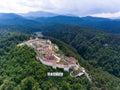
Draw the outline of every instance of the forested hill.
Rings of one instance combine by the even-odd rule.
[[[68,89],[75,90],[97,90],[101,89],[106,90],[118,90],[120,89],[119,85],[120,83],[120,79],[114,76],[109,74],[110,73],[105,72],[100,69],[96,69],[89,64],[85,61],[77,54],[76,50],[75,50],[68,45],[64,43],[63,42],[53,38],[49,38],[60,47],[61,53],[62,51],[65,55],[72,56],[73,56],[79,60],[79,62],[87,71],[92,77],[93,82],[89,82],[87,78],[83,76],[82,77],[74,78],[70,77],[68,73],[66,72],[64,72],[64,76],[62,77],[47,77],[46,74],[48,72],[55,72],[62,71],[63,73],[63,70],[59,69],[55,70],[50,67],[46,66],[42,64],[35,58],[35,54],[34,50],[26,46],[15,46],[19,43],[23,41],[28,39],[29,35],[23,34],[19,35],[15,34],[11,36],[6,38],[6,40],[4,36],[4,40],[1,40],[2,42],[0,45],[2,45],[10,49],[7,51],[5,48],[5,53],[2,55],[0,55],[0,90],[40,90],[38,89],[47,90],[70,90]],[[9,44],[6,44],[6,42],[9,42]],[[8,45],[10,44],[11,46]]]
[[[44,35],[53,37],[63,41],[70,45],[74,47],[82,57],[95,67],[101,68],[106,71],[107,71],[112,74],[120,78],[120,68],[119,63],[120,65],[120,36],[118,35],[106,33],[97,31],[87,28],[85,28],[73,25],[58,25],[58,27],[53,25],[54,26],[49,27],[48,31],[44,31],[43,33]]]

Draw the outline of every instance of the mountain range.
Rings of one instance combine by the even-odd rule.
[[[94,29],[103,31],[111,33],[120,33],[120,20],[118,19],[112,19],[104,18],[90,17],[92,16],[81,17],[65,15],[60,15],[52,13],[43,12],[39,11],[40,12],[32,12],[25,14],[20,14],[20,15],[12,13],[0,13],[0,26],[4,28],[4,27],[9,26],[14,28],[15,27],[22,27],[27,26],[27,30],[31,28],[37,30],[41,30],[43,29],[45,25],[49,25],[53,23],[72,24],[81,26],[86,27],[94,28]]]
[[[60,15],[58,14],[48,12],[38,11],[34,12],[30,12],[22,14],[19,14],[27,18],[31,18],[42,17],[52,17]]]

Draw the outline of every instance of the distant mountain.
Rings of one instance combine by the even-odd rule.
[[[41,24],[36,21],[27,19],[19,15],[12,13],[0,13],[0,28],[5,28],[14,29],[18,29],[19,31],[19,29],[24,31],[25,30],[27,31],[30,30],[28,31],[37,30],[40,28]]]
[[[96,21],[108,21],[112,19],[105,18],[95,17],[89,16],[85,16],[87,17],[80,17],[84,20],[93,21],[95,22]]]
[[[54,13],[49,12],[37,11],[35,12],[31,12],[23,14],[20,14],[23,16],[28,18],[32,18],[43,17],[53,17],[59,15]]]
[[[16,14],[10,13],[0,13],[0,25],[10,25],[17,24],[18,21],[19,23],[24,20],[25,20],[23,17]]]
[[[71,24],[79,25],[81,26],[88,27],[96,29],[101,30],[108,32],[115,33],[120,33],[120,20],[112,19],[103,18],[91,17],[92,16],[83,17],[79,18],[81,17],[70,16],[58,15],[60,16],[51,17],[37,18],[33,19],[38,22],[44,23],[45,24],[56,23],[60,23],[64,24],[62,23]]]
[[[46,25],[49,25],[55,23],[67,24],[78,25],[84,27],[94,28],[94,29],[103,31],[113,33],[120,33],[120,20],[118,19],[113,19],[101,18],[88,16],[86,17],[79,17],[75,16],[59,15],[53,13],[43,12],[39,11],[41,12],[32,12],[22,16],[16,14],[10,13],[0,13],[0,28],[1,26],[5,27],[8,26],[12,27],[10,26],[18,27],[18,26],[26,28],[30,30],[31,28],[33,32],[34,31],[43,30],[43,27],[40,26],[42,26],[46,27]]]
[[[22,19],[23,19],[23,17],[19,15],[12,13],[0,13],[0,19],[4,20],[7,19],[17,19],[15,18],[19,19],[17,18]]]

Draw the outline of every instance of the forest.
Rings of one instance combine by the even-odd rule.
[[[92,77],[92,82],[89,82],[87,78],[85,76],[76,78],[72,78],[67,72],[65,72],[61,69],[57,69],[55,70],[50,67],[46,66],[42,64],[36,59],[34,50],[33,49],[26,46],[17,46],[17,44],[27,40],[29,39],[30,35],[28,34],[20,33],[22,34],[14,33],[13,35],[12,32],[8,32],[6,33],[11,33],[7,37],[3,36],[1,36],[0,41],[1,50],[3,50],[4,54],[3,52],[0,56],[0,90],[112,90],[119,90],[120,88],[120,79],[104,71],[100,68],[96,68],[91,65],[81,57],[77,50],[73,48],[69,45],[57,39],[50,37],[46,37],[44,38],[49,38],[51,41],[59,46],[62,53],[68,56],[72,56],[79,60],[80,65],[83,66]],[[64,72],[64,76],[62,77],[50,77],[46,76],[48,71],[55,72]]]
[[[85,60],[96,68],[100,68],[120,78],[120,65],[119,67],[120,61],[120,38],[119,34],[106,33],[101,31],[97,31],[93,29],[89,28],[86,28],[74,25],[62,24],[64,25],[60,24],[57,26],[55,23],[48,28],[48,30],[42,32],[46,36],[50,36],[58,39],[61,40],[66,43],[75,48],[77,51],[81,56]]]

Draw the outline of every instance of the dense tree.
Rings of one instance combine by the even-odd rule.
[[[1,38],[0,42],[1,49],[3,49],[5,53],[4,54],[0,56],[0,89],[3,90],[50,90],[75,90],[75,89],[82,90],[97,90],[101,89],[106,90],[119,90],[120,88],[120,79],[114,76],[109,74],[110,73],[104,72],[101,68],[97,69],[92,66],[86,61],[77,53],[78,51],[73,48],[67,44],[66,44],[59,40],[58,39],[50,38],[48,39],[51,39],[53,43],[57,44],[60,48],[60,52],[65,55],[70,56],[72,56],[79,60],[80,65],[84,67],[89,74],[90,74],[92,78],[92,82],[89,82],[87,78],[84,76],[76,78],[71,78],[68,72],[65,72],[61,69],[53,69],[40,63],[40,61],[36,59],[36,55],[33,49],[26,46],[17,46],[17,44],[22,42],[23,41],[28,39],[29,37],[29,35],[23,34],[17,34],[3,39]],[[47,72],[63,72],[65,76],[61,77],[50,77],[46,76],[47,74]],[[115,67],[118,67],[116,64]]]
[[[69,44],[76,49],[79,54],[86,60],[95,67],[100,67],[104,70],[107,71],[112,74],[118,77],[120,77],[120,65],[119,67],[120,61],[120,36],[115,34],[113,34],[102,32],[97,31],[87,28],[80,27],[75,25],[59,24],[58,26],[54,27],[55,23],[54,25],[53,25],[50,27],[51,31],[50,30],[44,31],[43,32],[44,35],[53,37],[63,41],[68,44]],[[51,27],[53,26],[53,28]]]

